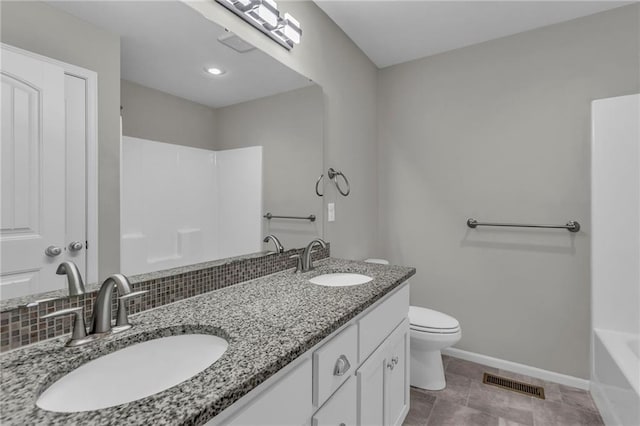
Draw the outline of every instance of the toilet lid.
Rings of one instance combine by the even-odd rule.
[[[421,328],[427,330],[451,330],[459,328],[459,323],[455,318],[440,312],[426,308],[414,306],[410,306],[409,311],[409,318],[411,326],[415,328]]]

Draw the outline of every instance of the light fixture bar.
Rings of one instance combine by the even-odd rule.
[[[302,31],[299,22],[286,12],[282,18],[274,0],[215,0],[220,4],[265,34],[283,47],[289,50],[296,44],[300,43]]]

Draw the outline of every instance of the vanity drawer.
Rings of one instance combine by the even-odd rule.
[[[313,392],[313,405],[317,407],[323,404],[335,390],[351,376],[352,376],[357,366],[357,345],[358,339],[357,326],[351,325],[314,352],[313,359],[313,381],[314,385]]]
[[[397,326],[401,322],[408,317],[410,288],[408,284],[406,284],[387,299],[365,316],[358,322],[359,328],[359,362],[363,362],[383,341]]]
[[[349,380],[329,399],[325,405],[316,412],[312,418],[312,426],[356,426],[357,418],[357,392],[356,381],[354,377],[349,377]]]

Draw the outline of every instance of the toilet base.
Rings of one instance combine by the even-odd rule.
[[[416,351],[412,346],[411,351],[411,363],[410,378],[411,386],[427,390],[441,390],[445,388],[446,384],[442,359],[440,350],[425,351],[424,348],[416,349]]]

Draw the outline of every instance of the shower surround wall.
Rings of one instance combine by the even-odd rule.
[[[124,274],[138,274],[182,266],[210,260],[236,256],[261,251],[262,217],[262,146],[220,151],[193,148],[125,136],[123,140],[122,155],[121,227],[122,231],[121,268]]]
[[[379,256],[385,256],[394,263],[415,265],[418,273],[412,279],[411,304],[435,308],[458,318],[464,331],[457,348],[585,379],[589,378],[590,307],[589,242],[591,231],[589,202],[590,102],[595,99],[639,92],[639,8],[637,4],[382,69],[378,81],[378,112],[380,211],[379,229],[382,233]],[[584,227],[576,235],[563,230],[537,230],[482,228],[468,229],[465,222],[469,217],[486,221],[563,224],[569,220],[578,220]]]

